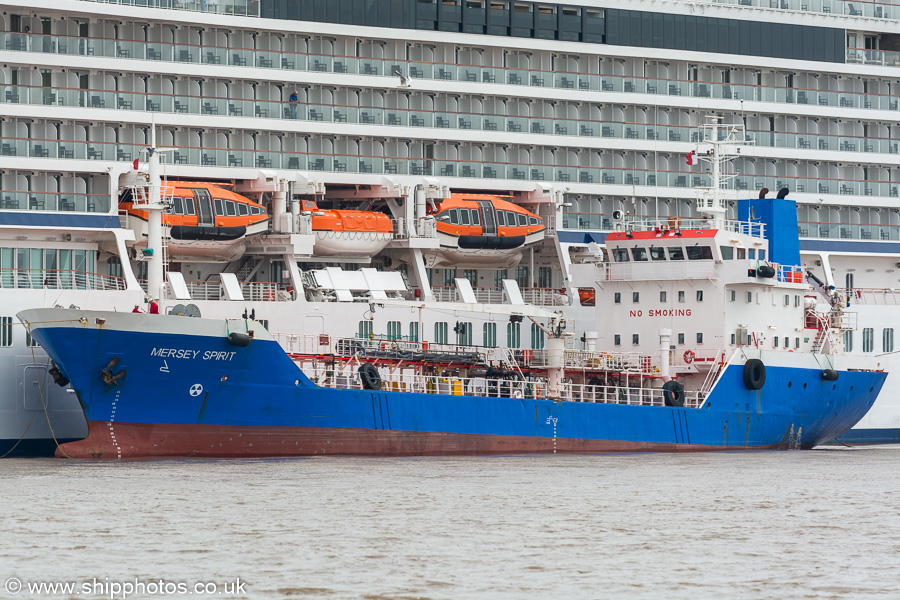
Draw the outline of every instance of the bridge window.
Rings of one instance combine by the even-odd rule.
[[[497,324],[492,322],[483,324],[483,343],[485,347],[493,348],[497,346]]]
[[[737,248],[737,260],[741,260],[746,258],[746,249],[744,248]]]
[[[884,328],[883,331],[883,352],[893,352],[894,344],[894,328]]]
[[[723,261],[724,260],[732,260],[734,255],[734,248],[730,246],[720,246]]]
[[[677,260],[684,260],[684,252],[682,247],[669,247],[668,249],[669,255],[669,259],[674,261]]]
[[[749,249],[748,252],[748,258],[751,259],[755,259],[755,255],[756,253],[755,249]]]
[[[615,248],[613,251],[613,255],[615,262],[626,262],[630,261],[627,249],[621,248]]]
[[[654,247],[650,246],[650,255],[651,259],[655,261],[666,260],[665,253],[665,249],[662,247]]]
[[[713,257],[711,248],[708,246],[692,246],[687,248],[687,255],[689,260],[711,260]]]
[[[761,260],[766,260],[766,251],[763,249],[759,249],[758,252],[758,259]]]
[[[863,345],[862,352],[872,352],[874,349],[874,328],[864,328],[862,333],[863,341]]]
[[[642,247],[632,247],[632,254],[634,261],[646,261],[648,260],[646,248]]]

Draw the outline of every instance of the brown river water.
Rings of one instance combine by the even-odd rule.
[[[0,460],[0,598],[355,598],[374,599],[565,598],[712,599],[805,598],[900,598],[900,446],[804,451],[666,455],[461,457],[457,458],[326,458],[259,460],[184,460],[108,463],[39,459]],[[73,583],[75,591],[34,587],[48,583]]]

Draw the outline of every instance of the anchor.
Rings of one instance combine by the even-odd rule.
[[[124,377],[126,373],[126,369],[123,369],[119,372],[115,374],[112,373],[112,368],[119,362],[119,358],[115,357],[110,361],[105,369],[101,370],[100,376],[102,380],[107,386],[114,385],[118,386],[118,380]]]

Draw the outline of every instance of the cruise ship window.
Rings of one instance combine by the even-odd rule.
[[[692,246],[687,248],[687,255],[689,260],[711,260],[713,257],[711,248],[708,246]]]
[[[620,346],[621,344],[621,335],[619,334],[615,334],[614,337],[614,345],[616,346]]]
[[[730,246],[720,246],[723,261],[724,260],[732,260],[734,255],[734,248]]]
[[[460,219],[461,225],[470,225],[470,217],[468,209],[460,209]]]
[[[7,347],[12,346],[13,321],[13,317],[6,316],[8,317],[0,317],[0,347]]]
[[[664,247],[656,247],[650,246],[650,255],[651,259],[655,261],[666,260],[665,251]]]
[[[703,342],[703,333],[701,332],[699,333],[697,333],[696,336],[697,344],[702,344]]]
[[[615,292],[614,295],[614,303],[618,304],[621,303],[621,293],[619,292]]]
[[[748,252],[748,258],[751,259],[755,259],[755,255],[756,253],[755,249],[749,249]]]
[[[632,254],[634,261],[646,261],[648,260],[646,248],[642,247],[633,247],[632,250]]]
[[[633,334],[632,339],[632,344],[635,345],[639,345],[639,334]]]
[[[635,291],[634,293],[633,291],[633,303],[638,303],[639,301],[639,292]]]
[[[669,259],[674,261],[677,260],[684,260],[684,252],[682,247],[669,247],[668,249],[669,255]]]
[[[685,334],[683,333],[679,333],[677,338],[678,340],[678,344],[680,345],[684,345],[685,343]]]
[[[235,202],[229,200],[225,202],[226,214],[228,216],[236,216],[237,214]]]
[[[737,248],[737,260],[741,260],[746,258],[746,249],[744,248]]]
[[[685,302],[685,291],[681,290],[682,291],[678,291],[678,301],[681,302]]]
[[[862,352],[872,352],[874,349],[874,328],[864,328],[862,332],[863,344]]]
[[[665,291],[660,291],[660,302],[665,303],[667,300],[667,292]]]
[[[703,290],[697,290],[696,294],[696,298],[697,302],[702,302],[703,300]]]

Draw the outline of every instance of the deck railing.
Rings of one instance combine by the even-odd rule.
[[[27,289],[76,290],[124,290],[126,287],[124,278],[97,273],[73,270],[45,269],[22,269],[0,268],[0,287],[4,288]]]

